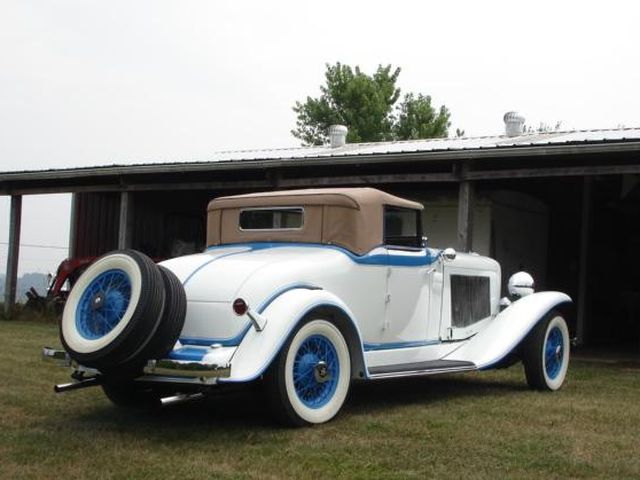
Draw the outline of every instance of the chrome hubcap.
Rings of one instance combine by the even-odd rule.
[[[323,361],[319,361],[314,368],[314,376],[317,382],[322,383],[329,381],[331,379],[331,375],[328,368],[327,364]]]
[[[105,300],[103,292],[99,292],[101,293],[96,294],[92,300],[91,305],[92,310],[97,310],[101,308],[104,304],[104,300]]]
[[[95,340],[103,337],[114,329],[124,316],[128,308],[131,299],[132,287],[129,275],[121,269],[111,269],[101,273],[88,283],[78,302],[76,309],[76,327],[79,334],[84,338],[90,340]]]

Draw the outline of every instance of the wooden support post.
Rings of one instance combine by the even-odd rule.
[[[21,195],[14,195],[11,197],[10,216],[10,221],[8,247],[7,263],[5,283],[4,308],[7,317],[10,318],[16,301],[16,294],[18,267],[20,240],[22,197]]]
[[[462,179],[459,185],[458,218],[458,229],[457,236],[458,244],[457,249],[464,252],[471,252],[473,241],[472,235],[473,231],[473,214],[475,201],[473,183],[465,178],[468,171],[468,167],[465,163],[462,168]]]
[[[580,243],[579,270],[579,277],[577,307],[577,312],[576,335],[578,345],[584,344],[586,337],[585,325],[587,315],[586,311],[587,307],[586,299],[588,294],[587,287],[589,237],[591,218],[591,206],[592,176],[585,176],[583,179],[582,204],[581,220]]]
[[[131,247],[131,236],[133,211],[132,198],[131,193],[124,191],[126,192],[121,192],[120,199],[120,212],[119,221],[118,244],[118,249],[125,249]]]
[[[77,230],[78,198],[79,193],[72,193],[70,216],[70,226],[69,237],[68,258],[74,258],[77,254]]]

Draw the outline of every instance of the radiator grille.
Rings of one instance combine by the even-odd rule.
[[[451,275],[451,300],[452,326],[458,328],[465,327],[490,316],[490,284],[489,277],[481,276]]]

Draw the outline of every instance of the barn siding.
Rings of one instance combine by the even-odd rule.
[[[76,234],[73,250],[77,257],[88,257],[99,256],[106,252],[117,248],[118,236],[118,228],[120,201],[119,193],[110,192],[106,193],[77,193],[76,217],[73,221]]]

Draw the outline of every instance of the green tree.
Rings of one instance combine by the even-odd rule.
[[[396,84],[401,68],[392,69],[391,65],[379,66],[374,74],[370,76],[362,72],[359,67],[352,68],[339,62],[334,65],[327,64],[325,74],[326,84],[321,86],[321,95],[317,98],[308,97],[304,103],[297,101],[293,109],[297,115],[296,128],[291,133],[306,145],[320,145],[328,142],[328,129],[330,125],[343,124],[349,128],[347,142],[367,142],[439,137],[447,136],[448,132],[450,114],[444,105],[438,111],[432,106],[430,96],[407,94],[401,103],[397,105],[401,93]]]
[[[420,94],[416,96],[411,93],[405,95],[403,102],[398,107],[398,113],[397,120],[394,126],[395,136],[398,139],[416,139],[446,137],[448,132],[450,114],[447,108],[442,105],[438,111],[431,105],[431,97]]]

